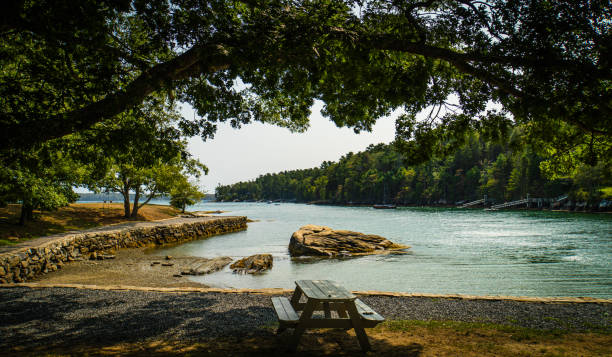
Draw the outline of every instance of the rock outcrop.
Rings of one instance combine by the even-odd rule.
[[[272,255],[268,254],[257,254],[239,260],[230,265],[230,268],[235,272],[241,272],[252,274],[256,273],[260,273],[264,271],[272,268],[273,264],[273,259]]]
[[[194,264],[190,269],[181,272],[182,275],[203,275],[211,273],[222,269],[233,260],[229,257],[217,257],[219,258],[205,259]]]
[[[344,230],[334,230],[328,227],[313,225],[307,225],[302,227],[292,235],[289,245],[289,251],[291,256],[326,256],[330,257],[343,256],[375,254],[387,253],[391,251],[401,250],[410,247],[392,242],[381,236]]]

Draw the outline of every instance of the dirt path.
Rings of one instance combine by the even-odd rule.
[[[68,236],[80,233],[91,232],[109,232],[140,228],[173,225],[179,225],[185,223],[192,223],[198,221],[214,220],[220,218],[217,216],[200,216],[198,217],[176,217],[153,221],[133,221],[107,225],[81,230],[74,230],[46,236],[32,239],[18,243],[19,244],[0,246],[0,253],[8,253],[31,247],[36,247],[53,240],[60,240]]]

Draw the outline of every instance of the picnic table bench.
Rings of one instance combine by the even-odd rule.
[[[295,350],[304,331],[308,328],[335,328],[354,329],[360,345],[365,352],[371,348],[364,328],[374,327],[385,319],[347,290],[333,281],[327,280],[297,280],[296,288],[290,300],[285,297],[273,297],[272,302],[279,321],[278,333],[288,328],[294,328],[294,332],[290,342],[290,347]],[[322,311],[324,316],[315,315],[316,311]]]

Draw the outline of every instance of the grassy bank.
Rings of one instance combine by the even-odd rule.
[[[55,211],[49,212],[34,211],[35,220],[27,223],[24,227],[18,224],[21,206],[17,204],[13,204],[0,208],[0,245],[12,245],[33,238],[75,230],[87,229],[99,226],[124,222],[129,220],[123,217],[124,212],[122,203],[75,203]],[[176,216],[181,212],[172,207],[163,205],[146,205],[140,209],[136,220],[147,221],[169,218]]]

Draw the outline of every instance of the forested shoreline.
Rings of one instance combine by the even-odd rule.
[[[535,148],[521,142],[520,133],[515,129],[503,143],[485,140],[475,133],[471,134],[462,147],[444,158],[435,158],[418,165],[407,165],[404,156],[398,152],[393,144],[370,145],[365,151],[356,153],[349,152],[336,162],[325,161],[319,167],[262,175],[254,180],[216,187],[216,200],[221,201],[243,201],[276,200],[347,205],[354,204],[439,205],[456,205],[486,197],[490,203],[498,203],[530,197],[545,198],[547,204],[567,195],[567,200],[558,203],[560,208],[598,210],[607,210],[608,201],[612,200],[612,182],[609,163],[601,163],[595,166],[580,165],[564,176],[547,174],[546,169],[548,162]]]

